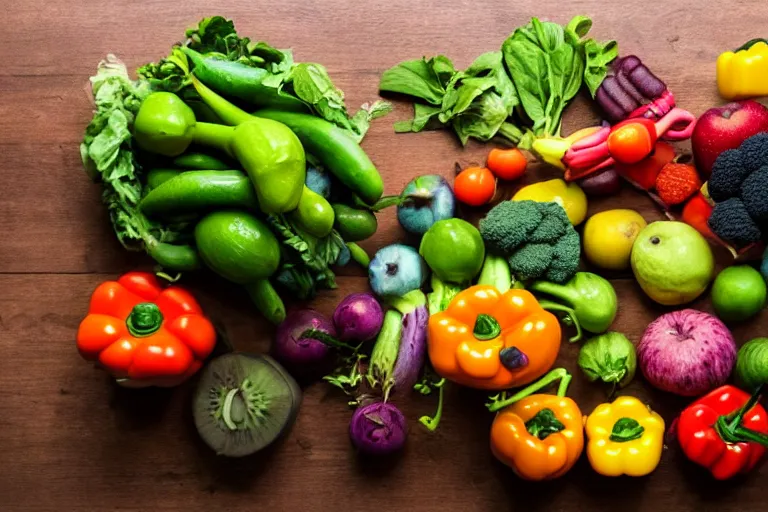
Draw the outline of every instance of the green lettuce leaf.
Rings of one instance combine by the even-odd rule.
[[[141,170],[131,145],[131,128],[142,101],[151,91],[149,83],[144,80],[133,81],[129,76],[125,65],[113,55],[109,55],[99,64],[96,75],[90,78],[94,102],[96,109],[93,117],[86,129],[80,151],[85,170],[92,179],[101,183],[103,188],[102,199],[108,209],[114,230],[119,241],[128,250],[141,251],[146,249],[149,243],[166,242],[171,243],[181,240],[184,236],[183,230],[186,226],[182,224],[175,226],[160,224],[145,217],[137,206],[143,195],[143,188]]]

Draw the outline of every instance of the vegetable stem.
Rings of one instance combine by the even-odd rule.
[[[557,396],[564,396],[567,390],[568,385],[572,377],[564,367],[552,370],[540,379],[524,388],[508,398],[501,400],[497,398],[486,404],[490,412],[496,412],[528,396],[558,380],[561,381],[558,389]]]
[[[194,125],[192,132],[194,142],[200,144],[216,148],[226,152],[231,156],[230,143],[233,133],[233,128],[226,126],[209,123],[199,122]]]
[[[228,101],[205,85],[192,74],[191,82],[197,92],[203,100],[223,122],[231,126],[235,126],[254,119],[254,117],[250,114]]]
[[[420,417],[419,422],[426,427],[429,431],[434,432],[437,428],[441,420],[444,401],[444,394],[445,380],[444,378],[433,385],[439,389],[438,404],[437,409],[433,417],[427,416],[427,415]]]
[[[583,334],[582,329],[573,309],[545,299],[540,299],[539,304],[543,309],[551,311],[559,311],[564,312],[567,314],[565,322],[569,322],[573,324],[577,332],[575,336],[568,339],[572,343],[581,340]]]

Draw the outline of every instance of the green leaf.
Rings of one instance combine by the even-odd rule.
[[[385,71],[382,75],[379,86],[380,91],[409,95],[433,105],[441,105],[446,85],[455,71],[451,62],[447,57],[440,55],[428,60],[424,58],[403,62]]]
[[[414,105],[414,117],[412,120],[396,122],[394,128],[396,133],[411,132],[418,132],[429,128],[430,124],[433,120],[437,121],[437,117],[441,111],[441,107],[416,103]]]
[[[585,57],[586,63],[584,71],[584,80],[593,98],[602,82],[606,77],[609,64],[618,57],[618,46],[616,41],[608,41],[600,43],[590,39],[585,42],[584,47]]]

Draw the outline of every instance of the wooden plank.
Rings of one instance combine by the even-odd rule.
[[[394,510],[496,510],[500,509],[585,510],[625,504],[669,510],[758,510],[766,497],[759,473],[737,486],[712,483],[705,473],[683,459],[675,442],[668,442],[659,471],[644,479],[605,480],[590,470],[585,457],[567,477],[531,488],[494,460],[488,449],[488,432],[492,416],[482,407],[486,394],[450,386],[443,421],[437,433],[428,433],[415,420],[434,408],[434,397],[395,395],[394,402],[403,407],[411,430],[408,447],[401,457],[388,463],[357,460],[349,444],[346,430],[350,414],[344,397],[322,382],[307,387],[297,425],[277,447],[251,459],[236,460],[217,458],[196,436],[190,414],[191,384],[175,390],[128,391],[113,387],[104,374],[79,358],[72,340],[93,288],[107,276],[92,274],[52,276],[0,275],[0,341],[4,354],[0,361],[0,387],[5,390],[2,400],[0,467],[0,499],[4,511],[53,510],[182,510],[241,509],[249,503],[280,510],[325,510],[357,507],[363,498],[368,503],[385,503]],[[268,349],[272,331],[257,319],[244,294],[232,287],[205,280],[190,283],[209,314],[224,323],[235,348],[260,353]],[[621,310],[614,327],[637,342],[645,326],[662,311],[643,298],[634,282],[616,281]],[[564,342],[558,362],[575,374],[570,393],[586,413],[605,399],[605,388],[586,382],[574,362],[580,346]],[[670,423],[687,400],[649,389],[640,376],[623,392],[645,400]],[[340,291],[321,295],[312,305],[328,315],[343,295],[366,288],[365,279],[342,278]],[[739,343],[768,327],[768,313],[763,313],[758,320],[733,331]],[[709,309],[704,300],[692,306]]]

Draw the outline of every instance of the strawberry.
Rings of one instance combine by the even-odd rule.
[[[702,183],[694,166],[675,162],[670,162],[663,167],[657,176],[655,186],[657,192],[662,201],[670,206],[680,204],[690,197],[700,189]]]

